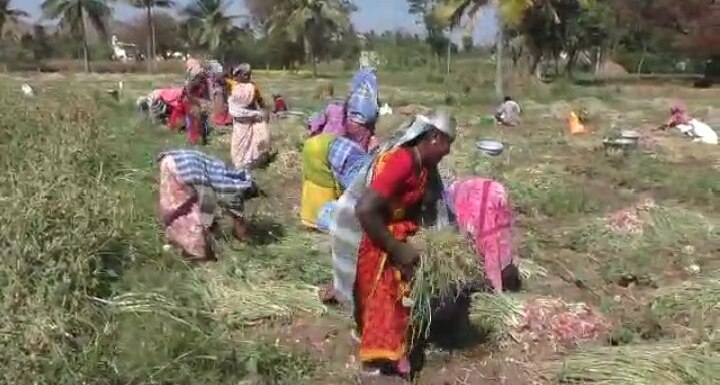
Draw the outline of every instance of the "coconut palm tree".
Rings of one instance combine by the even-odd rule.
[[[68,27],[74,35],[82,38],[84,62],[86,72],[90,72],[90,63],[88,36],[88,31],[87,20],[102,36],[107,36],[106,20],[112,15],[112,9],[109,5],[113,0],[44,0],[41,6],[43,12],[45,16],[51,19],[58,19],[61,27]]]
[[[474,19],[483,8],[489,6],[495,6],[498,11],[498,34],[496,38],[496,46],[495,55],[496,61],[495,90],[498,98],[502,98],[504,94],[503,85],[503,80],[504,30],[506,26],[516,26],[521,22],[525,11],[531,7],[535,1],[544,1],[542,0],[444,0],[433,12],[434,17],[440,22],[446,22],[450,27],[458,26],[464,16]]]
[[[296,41],[302,38],[307,60],[312,64],[313,76],[317,76],[317,63],[316,56],[317,48],[323,39],[330,39],[332,34],[342,32],[350,26],[350,15],[355,9],[351,2],[340,0],[282,0],[277,2],[270,20],[270,31],[283,30],[287,32],[290,38]]]
[[[193,0],[195,1],[183,10],[183,14],[187,17],[187,25],[189,35],[195,43],[205,47],[214,55],[218,54],[224,38],[233,28],[233,21],[244,16],[238,15],[228,15],[227,11],[231,2],[224,0]]]
[[[27,12],[17,9],[10,8],[10,4],[11,0],[0,0],[0,41],[3,37],[4,27],[7,21],[13,22],[17,22],[19,18],[28,17],[30,16]]]
[[[172,8],[176,3],[172,0],[128,0],[128,3],[133,7],[145,10],[147,17],[148,26],[150,34],[147,38],[147,59],[154,62],[156,58],[156,37],[155,24],[153,14],[153,8]]]

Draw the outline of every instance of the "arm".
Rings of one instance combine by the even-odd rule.
[[[396,250],[400,249],[400,242],[395,239],[388,229],[386,223],[389,216],[389,203],[377,192],[369,189],[361,198],[356,208],[356,212],[361,225],[363,229],[371,240],[390,255],[391,259]]]
[[[391,214],[391,201],[404,190],[404,184],[414,171],[414,161],[412,155],[407,151],[398,150],[394,154],[389,154],[382,167],[378,170],[368,190],[360,199],[355,209],[361,226],[367,235],[375,244],[388,253],[390,261],[397,267],[409,266],[415,262],[417,254],[411,246],[406,243],[396,240],[387,227]]]

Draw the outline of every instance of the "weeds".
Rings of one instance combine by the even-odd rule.
[[[153,215],[157,198],[155,157],[160,150],[185,146],[185,138],[133,116],[132,103],[110,100],[104,90],[126,79],[126,99],[132,99],[154,87],[175,82],[179,77],[115,75],[37,81],[38,97],[21,101],[16,94],[19,84],[3,78],[0,101],[7,118],[0,120],[0,166],[4,171],[0,192],[0,245],[4,252],[0,267],[0,347],[0,382],[22,384],[301,384],[348,370],[333,366],[347,357],[317,362],[304,353],[263,340],[254,324],[261,322],[275,332],[273,320],[294,321],[299,311],[314,316],[325,311],[315,297],[314,288],[331,280],[329,243],[326,236],[301,232],[296,228],[301,172],[298,157],[305,129],[300,119],[272,123],[273,145],[281,151],[275,164],[254,174],[272,198],[249,203],[254,232],[250,243],[220,242],[220,262],[199,268],[185,264],[178,256],[162,252],[162,234]],[[543,295],[585,297],[584,291],[555,279],[570,269],[592,288],[607,289],[599,298],[610,316],[631,312],[613,336],[614,343],[626,344],[625,349],[600,349],[569,356],[565,366],[559,361],[547,365],[549,379],[564,371],[563,381],[610,383],[674,380],[701,385],[717,380],[704,369],[717,367],[716,349],[699,350],[680,341],[668,341],[664,323],[671,321],[686,329],[697,326],[698,341],[711,340],[716,322],[715,288],[711,278],[693,280],[717,267],[719,181],[709,162],[662,149],[650,154],[639,153],[611,162],[594,149],[607,128],[604,120],[586,138],[566,138],[564,117],[549,115],[556,100],[564,99],[602,115],[616,107],[631,124],[642,124],[649,110],[627,111],[628,107],[643,105],[628,88],[577,87],[561,83],[523,88],[524,97],[536,97],[536,103],[517,97],[526,112],[521,127],[476,126],[477,118],[492,113],[496,102],[485,90],[489,77],[476,76],[476,67],[450,76],[462,80],[461,88],[448,90],[446,82],[419,82],[427,73],[380,74],[383,97],[393,108],[417,103],[430,107],[444,104],[470,125],[459,128],[460,136],[442,165],[455,177],[490,177],[506,184],[516,211],[519,257],[542,262],[545,269],[520,261],[524,275]],[[293,108],[316,109],[324,102],[308,97],[313,88],[308,77],[262,76],[258,79],[264,90],[282,91]],[[502,337],[516,308],[503,302],[506,297],[475,297],[473,321]],[[641,232],[618,232],[607,225],[606,214],[640,195],[656,198],[658,206],[640,213]],[[502,157],[486,157],[475,149],[475,140],[496,138],[507,145]],[[229,145],[227,136],[214,136],[203,150],[227,160]],[[625,290],[633,301],[617,300],[611,282],[644,287],[639,291]],[[407,117],[381,117],[378,133],[385,136]],[[658,345],[636,345],[638,338],[660,340]],[[339,95],[344,91],[342,79],[332,79]],[[554,262],[571,261],[567,270]],[[636,308],[649,312],[645,322]],[[677,286],[678,278],[693,282]],[[702,156],[713,159],[712,149]]]
[[[4,249],[0,275],[4,295],[0,306],[1,383],[105,384],[126,383],[167,384],[211,383],[234,384],[253,374],[266,383],[296,383],[311,373],[314,363],[294,353],[283,353],[279,348],[235,341],[230,328],[211,317],[213,303],[209,301],[205,282],[193,282],[193,270],[159,252],[161,246],[153,216],[155,199],[152,193],[155,145],[140,142],[130,147],[127,141],[136,134],[124,126],[132,120],[129,107],[110,102],[100,104],[86,96],[63,93],[62,107],[49,100],[22,101],[12,94],[13,86],[0,90],[0,104],[23,119],[4,119],[0,131],[0,163],[6,175],[0,187],[0,246]]]

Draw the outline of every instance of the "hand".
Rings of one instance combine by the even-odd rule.
[[[404,242],[399,242],[391,251],[391,258],[393,262],[396,266],[405,266],[409,265],[411,266],[415,264],[419,257],[419,253],[411,244]]]
[[[411,282],[414,276],[415,270],[415,265],[413,264],[406,264],[408,265],[403,265],[398,267],[398,269],[404,282]]]
[[[253,181],[250,188],[247,189],[244,195],[244,198],[249,200],[255,198],[260,197],[262,192],[257,184]]]

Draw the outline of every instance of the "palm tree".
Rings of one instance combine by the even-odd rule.
[[[86,24],[88,19],[93,27],[103,36],[107,36],[106,19],[112,15],[112,9],[108,4],[113,0],[44,0],[41,7],[45,16],[51,19],[59,19],[60,27],[68,27],[74,35],[82,38],[83,42],[83,52],[85,69],[86,73],[90,71],[89,61],[90,62],[87,25]]]
[[[355,9],[351,3],[343,0],[284,0],[277,2],[272,15],[270,31],[279,30],[285,30],[291,39],[296,41],[302,37],[307,60],[312,64],[313,76],[317,76],[317,62],[316,58],[317,46],[323,38],[329,38],[334,33],[342,32],[350,26],[350,15]]]
[[[189,35],[197,44],[204,46],[214,55],[218,54],[224,38],[233,28],[233,20],[243,16],[237,15],[227,15],[227,10],[231,1],[221,0],[193,0],[195,1],[182,11],[188,17],[187,24]]]
[[[4,27],[7,21],[13,22],[17,22],[18,19],[24,17],[29,17],[29,14],[26,12],[18,9],[14,9],[10,8],[10,4],[11,0],[0,0],[0,41],[3,37]]]
[[[504,94],[503,85],[503,71],[504,31],[506,26],[517,26],[522,20],[525,11],[531,7],[536,0],[446,0],[434,10],[434,16],[438,21],[448,23],[450,27],[459,26],[462,16],[467,16],[474,19],[484,6],[495,6],[498,10],[498,34],[496,38],[496,46],[495,53],[496,61],[495,90],[498,98],[502,98]]]
[[[128,0],[130,5],[136,8],[143,9],[146,11],[148,26],[150,34],[147,38],[147,58],[154,63],[156,58],[156,37],[155,24],[153,14],[153,8],[172,8],[176,3],[172,0]]]

